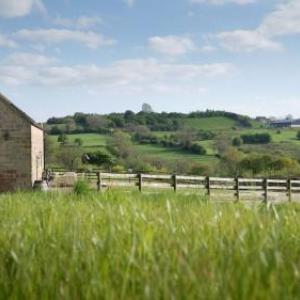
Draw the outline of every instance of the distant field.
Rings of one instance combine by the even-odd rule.
[[[210,118],[186,118],[184,122],[184,124],[188,127],[200,130],[226,130],[230,129],[235,126],[236,126],[236,122],[234,120],[224,117],[212,117]]]
[[[137,153],[151,157],[160,159],[171,160],[185,159],[197,162],[201,162],[214,161],[216,160],[216,157],[212,155],[203,155],[191,154],[185,151],[162,147],[163,146],[149,145],[135,145],[134,148],[136,149]]]
[[[300,206],[295,204],[289,204],[273,206],[207,202],[206,198],[197,194],[188,195],[169,193],[149,194],[108,192],[82,195],[50,193],[21,193],[0,196],[0,299],[28,299],[32,300],[49,299],[109,299],[113,300],[158,299],[234,299],[238,300],[259,299],[297,299],[300,293],[299,277],[300,269]]]
[[[83,134],[72,134],[68,135],[69,140],[70,142],[74,142],[77,138],[80,138],[83,142],[83,147],[98,147],[96,146],[102,147],[106,145],[106,140],[107,136],[106,135],[90,133],[87,133]],[[50,136],[50,137],[54,142],[58,142],[57,141],[58,136],[54,135]]]
[[[272,143],[268,145],[246,145],[242,146],[243,149],[251,152],[272,154],[279,155],[286,155],[300,160],[300,151],[299,153],[300,142],[296,137],[298,129],[277,129],[257,128],[241,128],[233,126],[234,122],[227,118],[217,117],[215,118],[193,119],[188,119],[188,123],[190,127],[200,129],[214,131],[217,135],[225,135],[230,142],[235,136],[240,136],[244,134],[266,133],[270,133],[272,137]],[[198,141],[198,143],[205,147],[207,154],[203,156],[189,153],[185,151],[169,148],[158,145],[144,145],[134,144],[133,147],[139,156],[165,160],[167,161],[185,159],[194,162],[199,162],[209,164],[217,161],[214,148],[215,140],[208,140],[206,141]],[[73,134],[68,136],[70,141],[74,141],[77,137],[83,140],[83,146],[86,151],[95,151],[100,150],[105,151],[105,148],[107,136],[102,134]],[[159,137],[168,136],[176,132],[166,132],[158,131],[152,133]],[[49,136],[53,141],[57,142],[57,136]]]
[[[134,144],[133,147],[139,155],[144,155],[150,157],[163,159],[168,160],[172,160],[185,159],[198,162],[215,161],[216,159],[209,145],[211,145],[211,141],[207,141],[199,143],[208,148],[208,155],[201,156],[194,154],[189,154],[188,152],[174,149],[167,148],[157,145],[142,145]],[[83,143],[83,147],[87,150],[91,151],[95,151],[101,149],[102,151],[106,144],[106,140],[107,136],[99,134],[73,134],[68,136],[70,141],[74,142],[75,139],[78,138],[82,139]],[[58,136],[49,136],[53,141],[57,142]],[[161,131],[157,134],[163,134]],[[169,133],[164,132],[165,135]]]

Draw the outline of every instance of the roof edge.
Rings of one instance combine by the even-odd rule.
[[[23,111],[20,109],[14,104],[5,96],[0,92],[0,102],[1,100],[3,101],[11,108],[17,113],[25,120],[33,126],[39,129],[44,131],[44,128],[39,125],[29,116]]]

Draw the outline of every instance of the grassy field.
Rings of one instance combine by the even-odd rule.
[[[206,130],[226,130],[230,129],[236,125],[236,123],[234,120],[224,117],[211,117],[209,118],[186,118],[184,124],[185,126],[199,130],[199,129]]]
[[[194,119],[190,118],[185,120],[187,126],[199,130],[210,130],[216,134],[216,139],[221,136],[227,137],[229,144],[233,137],[238,137],[244,134],[269,133],[272,137],[272,142],[268,145],[245,145],[241,147],[244,151],[252,153],[268,153],[271,155],[288,156],[296,159],[300,159],[299,148],[300,144],[300,140],[297,140],[297,135],[298,129],[276,129],[260,128],[257,122],[253,122],[253,128],[244,128],[236,127],[233,120],[223,117],[211,117],[213,118]],[[183,159],[187,161],[212,165],[217,162],[216,151],[214,145],[217,140],[209,140],[205,141],[197,141],[207,150],[207,155],[199,155],[193,154],[177,149],[167,148],[160,145],[145,145],[133,144],[133,147],[138,155],[143,158],[145,157],[163,160],[167,162]],[[95,151],[100,150],[105,151],[106,140],[107,136],[102,134],[74,134],[69,136],[69,141],[73,142],[76,138],[80,138],[83,142],[84,151]],[[159,137],[168,136],[175,132],[164,132],[158,131],[152,133]],[[57,136],[49,136],[53,141],[57,142]]]
[[[168,160],[172,160],[185,159],[197,162],[210,161],[215,161],[216,157],[212,154],[204,155],[191,154],[185,151],[176,149],[168,148],[160,146],[154,145],[135,145],[134,148],[140,155],[145,155],[149,157],[158,158]]]
[[[172,149],[157,145],[144,145],[134,144],[133,147],[138,154],[140,155],[167,160],[174,160],[183,158],[194,162],[195,161],[199,162],[216,161],[212,148],[212,141],[204,141],[199,143],[206,147],[208,151],[208,155],[200,156],[202,155],[191,154],[185,151],[181,151],[176,149]],[[103,151],[106,144],[106,140],[107,136],[102,134],[72,134],[68,136],[70,142],[74,142],[76,138],[80,138],[83,142],[83,148],[87,151],[92,151],[101,150]],[[53,135],[49,137],[53,142],[57,142],[58,136]],[[165,134],[169,134],[171,133],[155,132],[158,136],[162,136]]]
[[[297,299],[300,293],[300,207],[294,204],[269,207],[262,205],[245,206],[241,204],[225,203],[208,203],[205,198],[194,195],[185,196],[166,193],[143,195],[136,193],[110,193],[99,194],[93,193],[83,196],[76,196],[72,194],[57,194],[23,193],[0,196],[0,299],[193,299]]]
[[[102,147],[106,145],[106,135],[93,133],[87,133],[83,134],[72,134],[68,135],[68,138],[70,142],[74,142],[75,140],[79,138],[80,139],[83,141],[83,146],[86,147]],[[58,135],[53,135],[49,137],[53,140],[51,141],[57,142]]]

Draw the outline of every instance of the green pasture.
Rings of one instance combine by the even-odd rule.
[[[196,162],[200,162],[215,161],[216,157],[213,155],[204,155],[192,154],[186,151],[181,150],[177,149],[163,147],[158,145],[134,145],[134,148],[138,154],[146,156],[164,160],[176,160],[185,159],[190,160]]]
[[[67,135],[68,137],[69,142],[74,142],[75,140],[79,138],[80,139],[83,141],[83,147],[102,147],[106,145],[106,140],[107,136],[103,134],[91,133],[84,133],[82,134],[71,134]],[[50,135],[50,139],[55,142],[57,142],[58,136],[56,135]]]
[[[236,122],[234,120],[224,117],[211,117],[209,118],[186,118],[184,121],[184,125],[187,127],[199,130],[226,130],[230,129],[235,126],[236,126]]]

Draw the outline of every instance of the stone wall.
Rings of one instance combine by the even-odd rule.
[[[7,191],[14,191],[20,189],[28,189],[32,187],[31,164],[31,124],[19,115],[17,111],[14,110],[3,102],[0,100],[0,192]]]
[[[42,180],[42,176],[44,168],[44,138],[43,131],[35,126],[31,125],[31,150],[32,172],[32,185],[35,181],[39,181]]]

